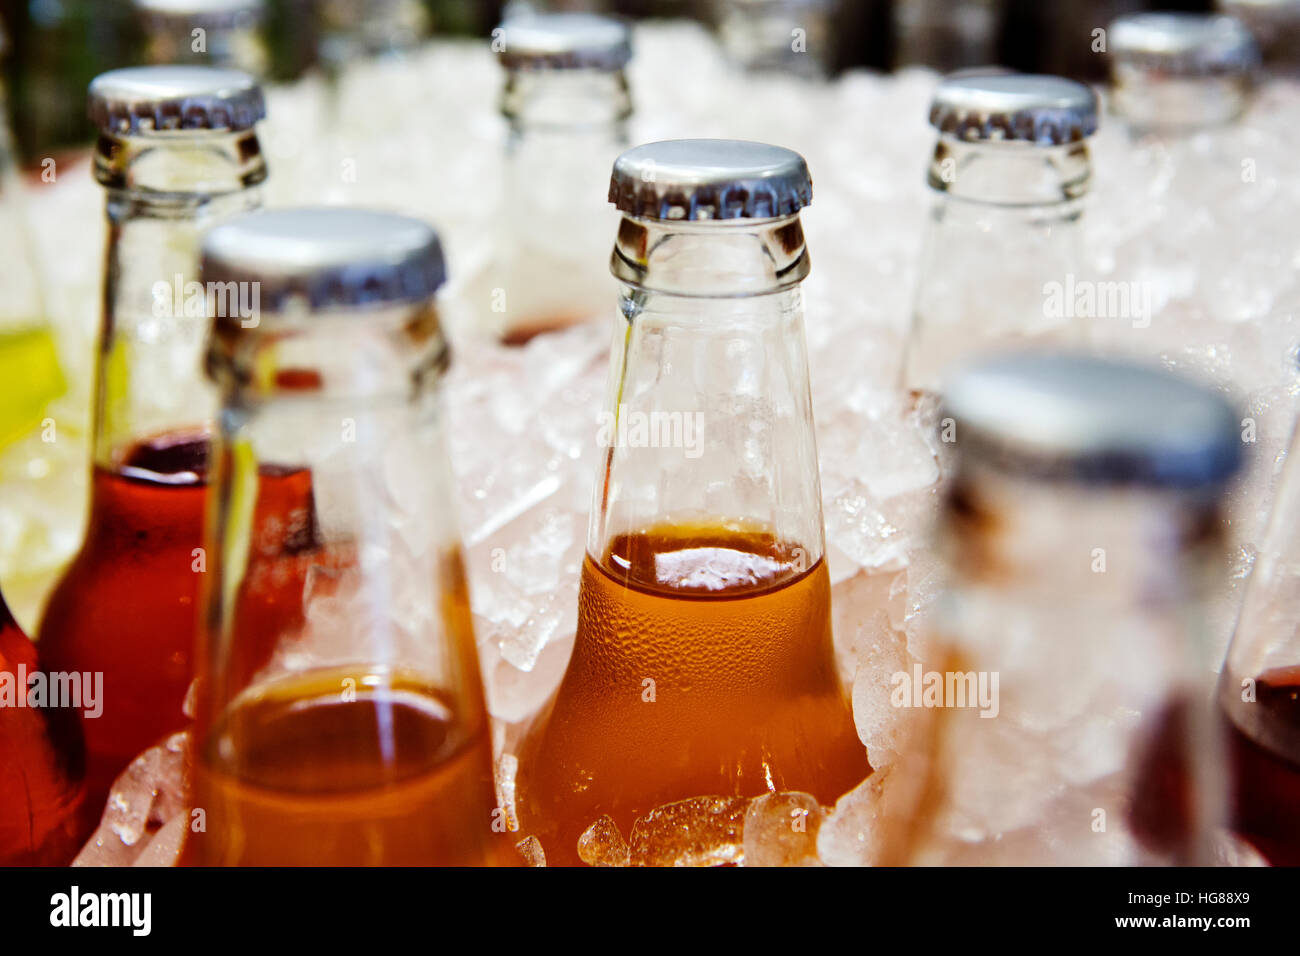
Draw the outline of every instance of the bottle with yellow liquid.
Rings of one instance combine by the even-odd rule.
[[[0,405],[0,450],[27,434],[39,424],[49,402],[63,393],[65,385],[59,364],[56,344],[46,318],[32,240],[25,213],[22,183],[16,168],[11,134],[6,119],[8,114],[5,88],[0,80],[0,290],[0,380],[5,383],[5,400]],[[5,53],[8,41],[0,24],[0,59]]]
[[[691,140],[648,144],[623,153],[614,168],[610,197],[623,214],[611,262],[621,286],[608,400],[599,436],[607,447],[595,490],[573,653],[559,690],[532,727],[519,752],[518,809],[522,832],[540,839],[549,864],[577,865],[579,838],[591,824],[608,815],[622,832],[657,806],[697,796],[756,796],[769,791],[807,791],[828,805],[871,773],[836,667],[831,636],[830,597],[800,291],[810,264],[798,213],[811,199],[811,180],[803,157],[787,149],[751,142]]]
[[[210,289],[236,290],[252,308],[229,312],[216,298],[207,369],[220,388],[223,409],[214,446],[199,648],[192,812],[184,859],[198,865],[507,865],[521,862],[495,796],[488,723],[452,506],[439,391],[449,355],[432,299],[445,274],[438,237],[427,225],[405,217],[344,209],[305,209],[242,216],[214,229],[205,241],[201,275]],[[311,491],[275,532],[255,518],[276,490],[263,479],[266,474],[299,475]],[[285,608],[287,582],[300,597]]]

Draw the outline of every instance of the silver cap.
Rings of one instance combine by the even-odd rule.
[[[630,30],[624,22],[615,18],[583,13],[553,13],[511,18],[494,30],[493,49],[497,50],[502,64],[509,69],[585,69],[616,71],[626,66],[632,55]]]
[[[212,229],[202,242],[201,269],[204,282],[257,282],[259,306],[263,314],[307,308],[313,311],[420,302],[433,296],[447,276],[440,241],[434,230],[422,221],[398,215],[343,207],[323,207],[256,212],[235,217]]]
[[[196,25],[239,26],[259,21],[266,16],[266,0],[132,0],[134,7],[144,16],[161,20],[184,20]]]
[[[1242,23],[1232,17],[1170,12],[1133,14],[1116,19],[1108,29],[1108,48],[1116,63],[1177,75],[1248,73],[1259,64],[1259,52],[1253,36]]]
[[[249,129],[265,117],[265,105],[261,89],[254,77],[239,71],[200,66],[148,66],[114,70],[101,74],[90,83],[88,94],[88,114],[102,132],[142,134],[183,130],[237,131]]]
[[[1081,83],[1055,76],[965,72],[943,78],[933,97],[929,123],[943,133],[968,141],[1022,141],[1046,146],[1061,145],[1081,140],[1095,133],[1098,126],[1098,98],[1091,88]]]
[[[654,220],[694,220],[759,219],[791,216],[812,202],[812,182],[803,156],[786,148],[748,141],[696,139],[665,141],[638,146],[623,153],[614,163],[608,200],[627,215]]]
[[[954,420],[957,448],[964,458],[975,458],[1023,475],[1104,484],[1128,483],[1166,487],[1214,486],[1231,476],[1240,465],[1242,453],[1237,414],[1221,395],[1172,374],[1140,364],[1076,355],[1052,355],[1039,353],[993,359],[959,373],[944,392],[945,414]]]

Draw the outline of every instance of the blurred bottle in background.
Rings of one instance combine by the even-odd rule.
[[[730,140],[681,140],[642,145],[623,154],[615,165],[609,197],[623,214],[610,267],[621,284],[602,439],[607,449],[596,484],[581,584],[576,642],[561,685],[529,729],[518,758],[520,831],[540,839],[549,864],[577,865],[579,837],[605,814],[626,834],[637,819],[661,805],[698,796],[755,796],[767,791],[807,791],[827,805],[871,773],[836,666],[831,636],[830,595],[800,287],[810,268],[799,212],[811,202],[811,181],[803,157],[785,148]]]
[[[5,382],[5,400],[0,405],[0,451],[38,426],[49,402],[62,392],[65,384],[60,368],[55,339],[46,317],[34,244],[27,222],[22,183],[16,167],[13,139],[8,124],[8,98],[5,86],[0,81],[0,291],[0,381]],[[0,23],[0,62],[8,54],[9,40]]]
[[[840,0],[715,0],[719,40],[730,59],[744,69],[817,79],[826,77],[836,63],[833,28]]]
[[[1217,9],[1238,19],[1253,33],[1261,49],[1266,67],[1271,73],[1294,76],[1300,69],[1300,0],[1217,0]]]
[[[482,330],[509,345],[522,345],[539,333],[560,329],[607,313],[614,286],[608,274],[608,237],[616,217],[605,203],[609,168],[627,143],[627,129],[633,106],[625,69],[631,57],[630,29],[621,21],[587,13],[531,15],[507,21],[496,32],[492,43],[507,74],[500,106],[509,124],[505,180],[494,259],[467,292]]]
[[[48,673],[42,680],[43,706],[30,706],[28,698],[30,680],[43,670],[36,649],[14,620],[0,594],[0,681],[8,690],[0,699],[0,866],[42,866],[67,865],[78,852],[94,826],[98,810],[87,802],[84,781],[84,750],[77,718],[72,708],[50,698]],[[78,701],[93,710],[92,701],[84,697]],[[76,687],[80,688],[83,675],[78,675]],[[85,689],[93,696],[93,684]]]
[[[261,89],[248,74],[199,66],[154,66],[111,71],[95,79],[89,90],[90,116],[100,130],[93,172],[107,192],[108,243],[96,384],[90,513],[83,546],[50,597],[40,632],[41,655],[51,670],[103,673],[106,705],[98,719],[84,721],[90,800],[100,808],[115,776],[141,751],[184,724],[182,705],[190,682],[197,595],[205,564],[201,538],[206,496],[207,432],[217,407],[212,389],[202,380],[199,362],[208,328],[206,294],[196,283],[199,236],[222,218],[258,206],[266,168],[254,126],[265,115]]]
[[[133,0],[145,37],[145,61],[156,64],[204,64],[241,70],[258,77],[266,76],[270,68],[270,57],[264,34],[268,10],[266,0]]]
[[[206,537],[211,561],[203,592],[193,802],[206,813],[206,829],[187,834],[186,859],[209,865],[517,865],[520,861],[495,799],[491,745],[454,512],[440,385],[450,357],[432,298],[445,277],[442,249],[433,229],[414,219],[358,210],[293,208],[240,217],[214,229],[204,241],[203,278],[212,284],[260,288],[257,322],[218,310],[207,363],[225,408],[213,456],[213,504]],[[267,483],[268,473],[306,488],[294,523],[273,527],[258,522],[258,512],[278,512],[279,483]],[[284,601],[268,618],[267,594]]]
[[[894,63],[896,67],[926,66],[944,73],[998,62],[998,41],[1004,4],[1002,0],[896,0],[893,11],[894,33]]]
[[[1250,841],[1275,865],[1300,866],[1300,697],[1300,632],[1295,624],[1300,617],[1300,433],[1296,431],[1270,523],[1249,582],[1221,678],[1218,699],[1226,718],[1234,781],[1233,822],[1237,832]]]
[[[1059,77],[987,72],[949,76],[939,85],[932,102],[929,122],[940,132],[926,179],[935,195],[918,270],[912,330],[906,348],[903,385],[914,392],[933,391],[953,367],[986,352],[1083,341],[1084,319],[1075,315],[1072,283],[1084,266],[1080,221],[1092,175],[1087,139],[1098,129],[1098,101],[1091,88]],[[1053,282],[1060,288],[1057,296],[1050,295]]]
[[[418,46],[428,34],[430,27],[428,10],[420,0],[315,0],[318,61],[330,75],[337,76],[349,63],[359,59],[404,53]]]
[[[1216,393],[1156,369],[1093,358],[1037,353],[989,360],[955,376],[945,387],[942,434],[955,443],[957,463],[935,537],[948,567],[948,584],[932,622],[924,660],[896,691],[895,706],[916,707],[916,756],[903,782],[914,786],[912,827],[902,826],[900,861],[923,864],[1106,865],[1208,862],[1226,811],[1226,778],[1209,698],[1211,674],[1203,600],[1224,566],[1222,489],[1242,458],[1236,414]]]
[[[1258,48],[1248,29],[1232,17],[1178,13],[1144,13],[1118,18],[1107,29],[1114,108],[1135,133],[1177,134],[1226,124],[1239,117],[1248,105],[1259,61]]]
[[[1153,5],[1153,0],[1053,0],[1049,4],[1036,0],[1023,0],[1018,11],[1025,20],[1024,25],[1027,35],[1014,50],[1007,50],[1011,61],[1015,66],[1022,57],[1038,64],[1037,69],[1048,70],[1055,74],[1083,80],[1103,80],[1106,72],[1106,61],[1097,55],[1099,42],[1107,26],[1120,16],[1141,11]],[[1031,49],[1024,49],[1026,39],[1030,41]]]

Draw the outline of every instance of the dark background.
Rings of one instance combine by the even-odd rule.
[[[91,133],[84,119],[84,90],[90,79],[103,70],[141,62],[142,32],[128,0],[0,0],[0,13],[10,38],[10,50],[3,71],[9,93],[8,107],[21,161],[28,163],[84,143]],[[1120,13],[1144,9],[1209,10],[1214,0],[1003,0],[995,58],[1004,65],[1027,72],[1049,72],[1096,80],[1104,61],[1090,54],[1086,37]],[[858,67],[889,70],[896,62],[894,0],[838,0],[831,65],[836,71]],[[288,80],[313,66],[313,0],[269,0],[272,12],[267,28],[273,54],[273,76]],[[501,18],[503,0],[422,0],[429,9],[434,34],[486,37]],[[552,8],[599,9],[632,17],[683,16],[710,22],[716,17],[717,0],[552,0]],[[952,10],[966,0],[951,0],[942,5]]]

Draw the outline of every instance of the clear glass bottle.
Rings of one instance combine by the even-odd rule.
[[[894,705],[915,709],[910,774],[887,783],[915,788],[906,801],[914,818],[895,822],[899,861],[924,864],[1098,865],[1207,862],[1217,826],[1224,820],[1223,766],[1211,715],[1205,596],[1224,563],[1222,489],[1242,459],[1235,411],[1212,391],[1147,366],[1074,355],[1037,353],[985,361],[954,377],[945,394],[944,433],[958,454],[936,535],[949,576],[914,673],[894,675]]]
[[[1300,711],[1300,634],[1295,626],[1300,606],[1300,538],[1300,433],[1296,431],[1271,519],[1248,585],[1221,677],[1218,700],[1226,719],[1233,784],[1233,824],[1235,831],[1255,845],[1273,865],[1300,866]]]
[[[39,633],[42,655],[51,670],[103,673],[106,703],[99,719],[84,722],[90,799],[101,807],[114,778],[139,752],[185,724],[182,706],[192,675],[191,660],[201,559],[208,434],[216,409],[215,392],[202,380],[200,359],[208,326],[204,291],[196,285],[199,236],[224,217],[257,207],[266,170],[254,126],[265,115],[261,89],[249,75],[210,67],[163,66],[125,69],[102,74],[90,85],[90,115],[101,130],[94,154],[94,175],[107,191],[108,241],[103,295],[104,311],[96,374],[90,511],[83,545],[50,597]]]
[[[471,865],[520,863],[495,797],[490,736],[455,521],[440,384],[450,358],[432,297],[445,278],[441,248],[433,229],[414,219],[382,213],[324,208],[272,211],[241,217],[211,231],[204,242],[203,277],[216,288],[259,289],[255,318],[217,309],[207,367],[223,394],[207,543],[210,559],[203,592],[192,818],[201,809],[203,826],[187,833],[186,860],[209,865]],[[258,511],[280,511],[280,487],[265,483],[271,473],[301,485],[303,507],[281,526],[258,525]],[[286,599],[268,615],[267,597]]]
[[[145,34],[145,60],[155,64],[200,64],[241,70],[259,77],[266,76],[270,66],[269,52],[263,33],[266,24],[267,12],[265,0],[132,0]]]
[[[834,55],[833,40],[835,19],[839,0],[717,0],[717,19],[720,42],[730,59],[739,66],[749,71],[778,73],[811,79],[824,79],[833,67]]]
[[[998,33],[1004,6],[1003,0],[902,0],[894,4],[895,63],[899,66],[925,66],[944,72],[977,67],[998,62]]]
[[[622,289],[614,332],[608,402],[598,438],[607,447],[594,492],[575,646],[560,688],[536,719],[520,749],[518,777],[520,831],[540,838],[549,863],[578,864],[577,841],[588,825],[607,814],[624,833],[645,813],[668,802],[705,795],[752,796],[771,790],[806,790],[828,805],[871,772],[834,662],[818,468],[809,389],[800,284],[810,268],[799,213],[811,200],[811,181],[802,156],[780,147],[725,140],[687,140],[647,144],[624,153],[615,165],[609,196],[623,214],[610,266]]]
[[[0,866],[62,866],[71,862],[95,826],[98,809],[87,803],[84,782],[84,756],[80,731],[73,711],[60,700],[29,698],[30,679],[43,672],[36,648],[19,627],[0,594]],[[48,674],[43,686],[42,694],[48,694]]]
[[[1097,96],[1085,85],[1059,77],[967,72],[945,78],[933,97],[929,122],[940,132],[927,178],[935,196],[918,269],[912,328],[905,355],[903,386],[915,392],[937,390],[946,374],[956,366],[985,353],[1039,345],[1054,346],[1083,341],[1086,321],[1076,313],[1073,286],[1084,266],[1080,222],[1092,174],[1087,138],[1098,129]]]
[[[614,288],[603,266],[614,215],[606,206],[603,185],[611,163],[626,146],[632,103],[625,69],[631,57],[629,28],[619,20],[588,14],[548,14],[511,19],[494,31],[493,45],[507,74],[500,107],[509,124],[504,192],[492,261],[468,294],[482,330],[510,345],[522,345],[535,335],[605,315]]]
[[[421,43],[430,29],[429,12],[420,0],[315,0],[312,7],[316,16],[317,57],[331,76],[337,78],[349,63],[362,58],[398,55],[407,52]]]
[[[1292,0],[1217,0],[1216,7],[1220,12],[1235,17],[1247,26],[1260,46],[1265,66],[1271,74],[1294,76],[1300,71],[1300,4]]]
[[[1240,22],[1230,17],[1167,12],[1135,14],[1117,19],[1106,29],[1113,90],[1113,106],[1135,132],[1182,132],[1225,124],[1240,116],[1248,104],[1260,55],[1253,37]]]

